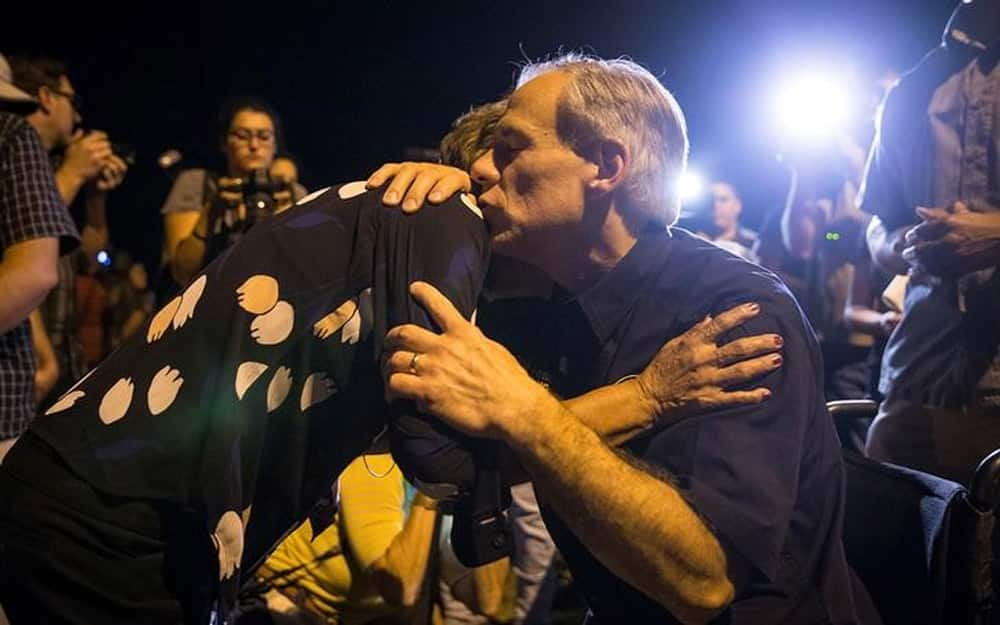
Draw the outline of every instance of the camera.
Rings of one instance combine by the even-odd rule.
[[[112,152],[120,158],[127,164],[132,167],[136,162],[136,151],[134,147],[127,143],[116,142],[111,144]]]
[[[278,201],[274,196],[278,193],[290,191],[291,187],[288,182],[282,179],[272,177],[267,169],[257,169],[245,178],[236,179],[231,185],[222,186],[222,190],[234,192],[241,194],[248,212],[247,219],[252,224],[259,220],[274,214]]]

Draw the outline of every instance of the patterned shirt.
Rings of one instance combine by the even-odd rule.
[[[49,159],[36,132],[22,117],[0,111],[0,256],[12,246],[32,239],[54,237],[60,237],[65,248],[76,244],[78,234],[57,189]],[[0,440],[19,436],[27,427],[35,411],[33,395],[35,360],[31,339],[29,322],[26,318],[18,325],[0,336]]]
[[[471,315],[484,278],[489,255],[488,235],[480,211],[465,196],[411,216],[381,204],[379,194],[365,192],[364,181],[316,192],[291,209],[259,223],[208,267],[179,295],[158,311],[146,325],[58,400],[31,427],[79,477],[100,493],[155,502],[169,509],[193,511],[216,546],[223,598],[233,599],[241,572],[258,564],[286,532],[302,521],[341,471],[370,445],[389,418],[378,364],[384,335],[390,327],[406,322],[432,327],[426,312],[409,296],[408,287],[416,279],[435,284],[466,317]]]

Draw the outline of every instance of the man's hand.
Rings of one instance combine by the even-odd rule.
[[[242,221],[247,217],[248,212],[244,200],[242,188],[242,182],[240,179],[223,176],[219,178],[217,183],[219,188],[216,198],[227,206],[236,208],[236,214],[238,219]],[[211,205],[209,202],[203,209],[203,214],[208,215],[211,211]]]
[[[106,160],[95,181],[95,187],[98,192],[107,192],[115,189],[120,186],[124,180],[128,167],[127,163],[117,155],[111,154],[111,156]]]
[[[383,202],[393,207],[402,203],[403,211],[409,213],[415,212],[424,205],[425,201],[435,204],[443,202],[458,192],[471,192],[471,179],[467,173],[457,168],[433,163],[414,162],[390,163],[381,166],[367,179],[367,188],[372,189],[382,187],[386,182],[391,181],[383,196]]]
[[[760,403],[771,395],[765,387],[744,391],[726,391],[725,388],[749,381],[772,371],[782,364],[782,356],[776,353],[783,345],[783,338],[775,333],[741,338],[720,346],[717,342],[719,337],[758,314],[760,306],[752,303],[735,307],[713,318],[706,319],[664,345],[643,372],[636,377],[643,400],[651,404],[658,421],[670,423],[710,410],[739,405]]]
[[[74,135],[73,139],[66,148],[64,160],[61,168],[72,174],[82,183],[95,179],[102,170],[108,163],[113,155],[112,148],[105,132],[97,131],[92,131],[86,134],[79,130]]]
[[[486,337],[457,311],[448,299],[430,284],[415,281],[410,288],[411,294],[428,312],[443,332],[438,334],[414,325],[397,326],[389,331],[386,338],[387,358],[384,369],[388,399],[402,398],[414,400],[420,410],[435,415],[454,427],[473,436],[504,438],[521,425],[520,419],[533,412],[535,404],[549,397],[547,391],[535,382],[504,347]]]
[[[972,212],[964,202],[954,202],[950,209],[917,207],[916,212],[923,219],[922,223],[909,230],[905,237],[906,246],[902,257],[913,266],[921,267],[932,274],[943,277],[957,277],[971,272],[1000,264],[1000,212]]]
[[[879,326],[884,336],[886,337],[890,336],[902,319],[901,313],[893,310],[882,312],[879,318]]]

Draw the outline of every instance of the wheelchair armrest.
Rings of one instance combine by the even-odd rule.
[[[872,400],[864,399],[857,400],[839,400],[827,402],[827,409],[836,422],[849,422],[861,419],[872,419],[877,415],[878,409],[878,403]]]
[[[981,511],[995,510],[1000,502],[1000,448],[986,456],[977,467],[969,488],[970,494],[969,498],[971,504]]]

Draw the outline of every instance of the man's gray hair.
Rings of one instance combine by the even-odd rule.
[[[557,132],[561,140],[579,153],[596,139],[614,139],[626,145],[631,153],[632,167],[623,185],[627,220],[633,230],[644,227],[650,220],[665,226],[675,223],[680,210],[680,179],[686,167],[688,144],[685,118],[675,98],[650,72],[635,62],[625,59],[604,59],[578,54],[568,54],[522,67],[517,86],[545,73],[558,70],[569,75],[570,80],[560,97],[558,105]]]

